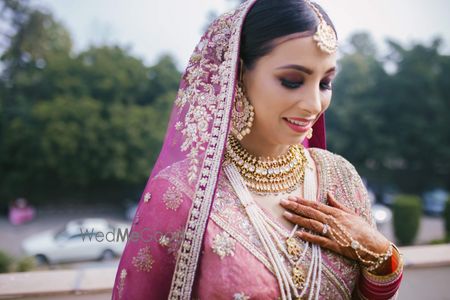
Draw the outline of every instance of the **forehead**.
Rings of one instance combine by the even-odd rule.
[[[329,54],[320,50],[312,36],[307,36],[305,37],[297,37],[289,39],[284,39],[279,41],[275,40],[274,43],[276,45],[270,53],[260,59],[260,62],[263,66],[276,68],[283,65],[296,64],[301,65],[319,73],[324,72],[336,66],[336,53]]]

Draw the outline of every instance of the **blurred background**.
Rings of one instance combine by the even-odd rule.
[[[88,248],[78,228],[91,228],[95,233],[129,228],[137,202],[159,152],[181,75],[196,44],[209,23],[217,16],[235,7],[240,1],[224,0],[123,1],[0,0],[0,272],[65,270],[104,266],[116,267],[124,243],[91,243]],[[326,114],[328,149],[347,158],[363,177],[373,204],[373,212],[380,231],[402,246],[450,243],[450,15],[450,4],[447,0],[410,1],[317,0],[327,10],[338,31],[340,45],[338,75],[334,83],[332,104]]]

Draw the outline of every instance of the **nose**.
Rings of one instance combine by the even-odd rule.
[[[303,91],[299,91],[301,92],[300,99],[300,101],[298,101],[298,105],[305,111],[309,113],[308,114],[317,116],[317,115],[321,113],[322,109],[322,103],[321,99],[320,86],[315,84],[310,83],[310,84],[302,86],[304,87]]]

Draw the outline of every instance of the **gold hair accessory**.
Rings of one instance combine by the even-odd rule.
[[[316,31],[313,37],[317,43],[319,48],[323,51],[330,54],[336,52],[338,46],[337,37],[333,27],[328,24],[327,23],[317,7],[308,0],[305,1],[315,13],[319,20],[319,24],[316,29]]]
[[[238,81],[236,85],[235,98],[235,103],[233,107],[232,114],[232,124],[231,131],[238,140],[242,140],[244,136],[250,133],[254,118],[254,108],[249,101],[245,94],[243,82],[243,61],[244,60],[240,59],[240,75]]]
[[[246,151],[239,142],[233,135],[229,136],[225,158],[235,164],[249,190],[261,195],[274,194],[293,191],[299,184],[303,183],[306,164],[307,160],[305,155],[303,146],[300,144],[291,145],[287,153],[277,158],[264,160],[261,158],[257,158]]]

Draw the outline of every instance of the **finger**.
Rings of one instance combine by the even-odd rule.
[[[295,224],[297,224],[304,228],[306,228],[315,231],[319,233],[322,233],[324,226],[323,224],[315,220],[307,218],[305,218],[301,216],[292,214],[292,213],[286,211],[283,214],[288,220]]]
[[[299,237],[304,240],[318,245],[333,251],[339,254],[342,254],[341,248],[339,246],[336,242],[330,239],[325,237],[312,234],[307,232],[297,231],[296,234]]]
[[[325,214],[335,216],[340,212],[335,208],[330,206],[316,201],[307,200],[299,197],[293,197],[295,202],[313,208],[322,212]],[[289,196],[288,199],[290,199]]]
[[[328,192],[327,195],[328,202],[334,207],[335,207],[344,211],[351,214],[355,214],[355,212],[349,208],[337,201],[334,196],[333,196],[331,192]]]
[[[321,222],[321,223],[325,223],[325,221],[327,217],[327,215],[318,210],[308,206],[300,204],[294,201],[286,200],[282,199],[280,203],[283,207],[297,214],[308,218],[317,220]]]

